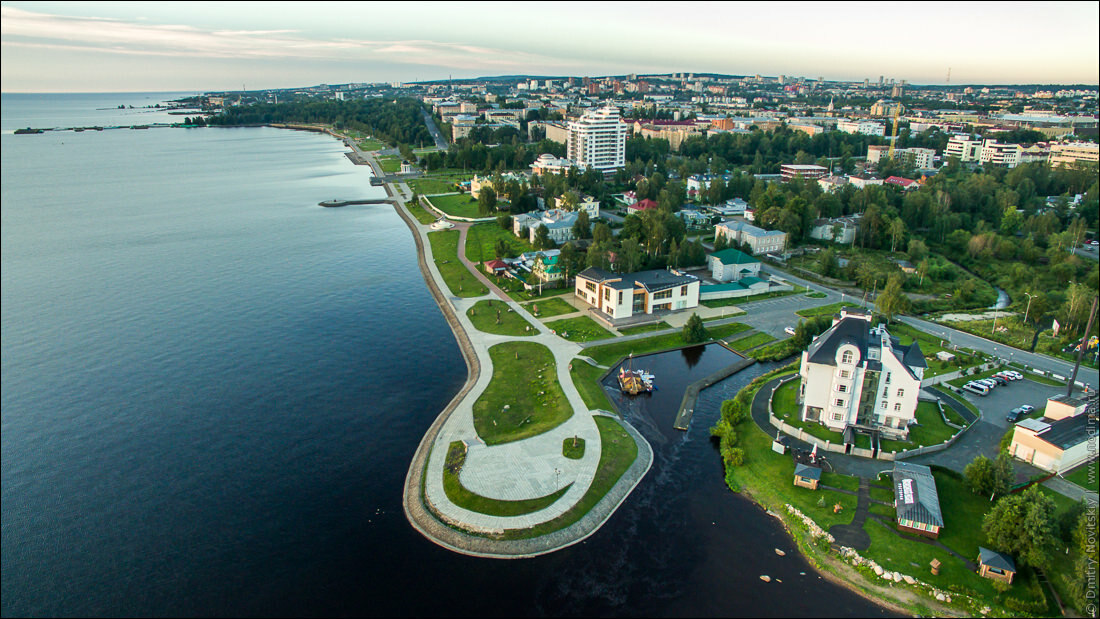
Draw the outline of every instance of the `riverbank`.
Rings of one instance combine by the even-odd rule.
[[[418,223],[407,209],[404,198],[412,192],[388,182],[382,186],[394,200],[395,209],[414,236],[421,273],[456,338],[468,369],[468,379],[424,434],[411,461],[404,486],[403,504],[407,519],[417,531],[435,543],[458,553],[491,558],[526,558],[548,553],[581,542],[596,532],[608,520],[652,466],[653,450],[637,431],[618,417],[587,409],[569,378],[568,365],[579,351],[578,345],[558,339],[536,320],[529,320],[539,333],[526,339],[539,340],[552,352],[563,389],[574,411],[568,421],[544,433],[503,445],[487,446],[472,429],[472,404],[484,394],[491,377],[488,349],[510,338],[479,332],[469,321],[465,307],[484,299],[485,295],[469,299],[447,298],[444,282],[431,255],[427,226]],[[521,516],[498,516],[472,512],[454,504],[442,487],[445,448],[457,439],[469,444],[470,452],[466,466],[475,468],[469,477],[486,494],[505,489],[514,494],[516,485],[528,485],[519,492],[543,488],[550,482],[565,495],[544,510]],[[601,487],[602,496],[591,496],[599,479],[606,476],[600,432],[596,430],[595,417],[606,417],[622,428],[635,444],[637,455],[606,490]],[[542,462],[559,455],[563,436],[583,437],[587,453],[577,461],[552,462],[550,467]],[[498,300],[523,317],[527,311],[505,296]],[[372,153],[362,153],[363,158],[378,175],[381,169]],[[511,470],[518,463],[526,467],[530,479],[520,479]],[[577,512],[578,507],[595,501],[584,513]],[[478,276],[472,265],[463,265]],[[522,539],[528,530],[533,537]]]

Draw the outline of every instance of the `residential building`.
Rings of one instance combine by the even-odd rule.
[[[931,169],[934,165],[934,160],[936,152],[934,149],[920,148],[915,147],[904,149],[895,149],[893,156],[898,159],[907,160],[910,165],[919,169]],[[889,155],[889,145],[868,145],[867,163],[876,165],[883,159]]]
[[[654,210],[659,207],[655,201],[648,199],[643,199],[627,206],[627,210],[629,214],[635,214],[639,215],[648,210]]]
[[[524,236],[524,229],[529,242],[534,243],[538,228],[541,224],[547,228],[549,238],[557,244],[563,243],[574,239],[572,227],[576,223],[579,211],[567,211],[560,209],[552,209],[544,211],[538,211],[520,214],[513,216],[513,233],[517,236]]]
[[[671,152],[678,152],[683,141],[692,136],[702,136],[703,132],[693,121],[650,121],[644,122],[636,121],[633,128],[635,135],[647,138],[668,140]]]
[[[759,277],[761,265],[760,261],[737,249],[730,248],[707,255],[707,264],[712,273],[712,277],[720,282],[734,282],[746,277]]]
[[[560,282],[564,281],[564,273],[560,263],[560,255],[542,256],[535,260],[531,271],[537,281],[545,285],[547,284],[554,285]]]
[[[516,181],[522,186],[527,185],[528,179],[524,174],[508,172],[499,175],[500,188],[496,185],[498,181],[493,179],[498,178],[498,175],[490,175],[480,176],[476,175],[469,181],[470,185],[469,189],[471,198],[479,198],[481,189],[485,187],[493,188],[497,192],[498,196],[502,191],[505,184],[511,181]]]
[[[1055,167],[1061,165],[1072,165],[1078,162],[1088,162],[1097,163],[1100,159],[1100,144],[1081,142],[1059,143],[1050,145],[1050,166]]]
[[[1016,458],[1052,473],[1065,472],[1096,455],[1089,448],[1090,433],[1094,433],[1097,426],[1097,391],[1092,391],[1077,397],[1070,397],[1060,394],[1049,399],[1042,419],[1026,419],[1016,424],[1008,454]]]
[[[818,179],[818,184],[824,193],[835,191],[841,188],[849,182],[847,178],[842,176],[826,176]]]
[[[885,179],[884,184],[887,184],[895,186],[905,190],[910,190],[919,188],[919,183],[914,180],[896,176],[891,176]]]
[[[1019,162],[1021,147],[1017,144],[1002,144],[993,139],[988,139],[983,141],[980,158],[982,165],[987,164],[1010,168],[1016,167]]]
[[[815,179],[823,177],[829,173],[828,168],[822,166],[810,164],[783,164],[781,167],[781,176],[784,181],[788,181],[794,178],[800,178]]]
[[[833,218],[820,218],[813,221],[809,236],[815,239],[834,242],[840,244],[852,244],[855,240],[859,224],[860,214]]]
[[[869,112],[871,116],[880,117],[891,117],[900,112],[904,112],[904,108],[901,104],[888,100],[879,100],[870,107]]]
[[[944,157],[957,157],[960,162],[972,162],[980,160],[982,152],[982,140],[972,139],[966,135],[955,135],[950,138],[944,151]]]
[[[944,525],[935,479],[929,467],[895,460],[893,478],[897,526],[899,530],[934,539],[938,537]]]
[[[639,315],[657,312],[690,309],[698,306],[700,282],[698,278],[673,270],[656,270],[625,274],[618,274],[591,267],[578,274],[575,283],[575,296],[591,306],[595,315],[606,322],[620,321]]]
[[[871,185],[883,185],[883,180],[871,176],[857,175],[850,175],[848,178],[850,184],[854,187],[861,189],[863,189]]]
[[[733,198],[720,205],[708,207],[711,211],[721,216],[726,218],[738,216],[744,216],[748,207],[748,203],[740,198]]]
[[[845,442],[854,441],[850,431],[874,431],[891,438],[906,439],[911,421],[915,419],[920,384],[927,366],[917,341],[905,347],[882,326],[872,326],[871,314],[843,309],[831,327],[813,341],[802,355],[800,370],[801,382],[800,392],[801,418],[805,421],[820,423],[830,430],[845,433]]]
[[[860,120],[841,120],[837,122],[837,130],[851,134],[859,134],[877,136],[885,136],[885,127],[884,123],[878,121],[858,119]]]
[[[727,242],[747,243],[753,255],[782,252],[786,248],[787,233],[780,231],[771,231],[763,229],[743,221],[735,220],[728,220],[718,224],[715,229],[715,241],[721,236],[726,238]]]
[[[594,219],[599,217],[600,209],[600,204],[597,198],[593,196],[584,194],[586,195],[579,195],[575,206],[572,210],[579,212],[583,211],[587,213],[590,219]],[[566,208],[566,200],[564,196],[560,196],[555,199],[555,208],[563,210],[570,210]]]
[[[568,123],[567,157],[573,161],[582,169],[592,168],[605,173],[611,173],[625,165],[625,145],[627,133],[627,124],[621,121],[619,109],[611,105],[583,114],[579,120]]]
[[[539,156],[531,166],[532,174],[537,175],[548,173],[559,174],[566,174],[575,165],[571,160],[563,158],[558,158],[551,154],[547,153]]]

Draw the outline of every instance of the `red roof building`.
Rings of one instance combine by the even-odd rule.
[[[658,207],[657,203],[649,199],[644,199],[627,207],[627,210],[633,213],[638,214],[647,210],[657,209]]]
[[[484,267],[487,273],[496,275],[504,273],[506,271],[507,265],[502,261],[498,259],[495,259],[484,262]]]
[[[902,188],[903,189],[916,189],[919,185],[918,181],[895,176],[891,176],[885,179],[884,183],[894,185]]]

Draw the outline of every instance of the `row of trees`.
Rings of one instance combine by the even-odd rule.
[[[401,98],[396,100],[384,99],[321,100],[295,100],[278,103],[260,103],[229,107],[206,121],[211,125],[229,126],[284,123],[328,124],[336,128],[363,132],[392,145],[401,143],[430,145],[434,142],[423,120],[421,103],[411,98]]]

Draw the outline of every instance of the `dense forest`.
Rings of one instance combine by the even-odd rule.
[[[393,100],[385,99],[325,100],[321,101],[311,100],[292,101],[275,104],[261,103],[231,107],[208,119],[208,124],[215,126],[230,126],[281,123],[302,123],[331,125],[338,130],[359,131],[394,146],[401,143],[428,146],[434,143],[423,119],[421,102],[410,98]]]

